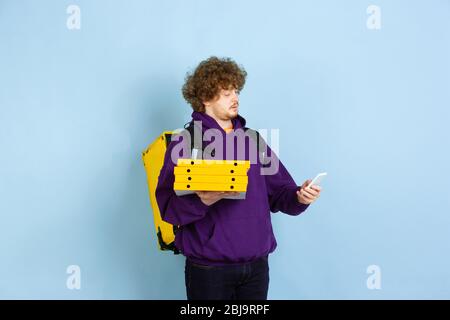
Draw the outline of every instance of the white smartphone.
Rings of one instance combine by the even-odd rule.
[[[319,185],[320,183],[327,174],[326,172],[322,172],[324,173],[319,173],[311,182],[307,187],[308,188],[309,188],[313,185]]]

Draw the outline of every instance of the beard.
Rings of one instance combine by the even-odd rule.
[[[230,109],[229,113],[227,114],[229,114],[229,118],[232,119],[236,118],[238,114],[238,108],[239,105],[237,104],[233,106],[237,107],[236,109]]]
[[[229,118],[226,120],[232,120],[236,118],[237,118],[238,114],[238,112],[234,113],[235,112],[231,113],[231,112],[227,114],[227,118]]]

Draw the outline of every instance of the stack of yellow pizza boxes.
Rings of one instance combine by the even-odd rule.
[[[187,159],[179,158],[177,164],[174,169],[175,180],[174,185],[174,189],[177,195],[183,195],[192,193],[196,191],[230,191],[239,192],[238,196],[228,197],[234,199],[245,199],[248,181],[247,173],[250,166],[250,161],[246,160],[221,160],[199,159]]]

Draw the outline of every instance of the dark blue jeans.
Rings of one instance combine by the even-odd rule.
[[[236,265],[224,266],[208,266],[195,264],[186,258],[185,273],[185,280],[187,296],[187,300],[267,300],[268,287],[269,283],[269,272],[268,257],[263,257],[253,262]]]

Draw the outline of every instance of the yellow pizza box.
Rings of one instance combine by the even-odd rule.
[[[182,183],[174,182],[174,191],[178,190],[182,191],[186,190],[193,191],[229,191],[242,192],[246,192],[247,188],[247,184],[225,183]]]
[[[244,167],[225,165],[221,165],[217,166],[216,165],[212,166],[199,166],[181,167],[177,167],[179,166],[174,167],[174,176],[181,175],[210,175],[221,176],[225,175],[234,176],[247,176],[248,168]]]
[[[248,177],[246,176],[235,176],[225,175],[221,176],[217,175],[175,175],[175,182],[185,183],[186,182],[216,183],[236,183],[240,184],[244,183],[248,183]]]
[[[201,159],[179,158],[177,162],[177,166],[181,167],[190,166],[207,166],[211,165],[218,166],[230,166],[241,167],[250,168],[250,161],[248,160],[222,160],[202,159]]]

